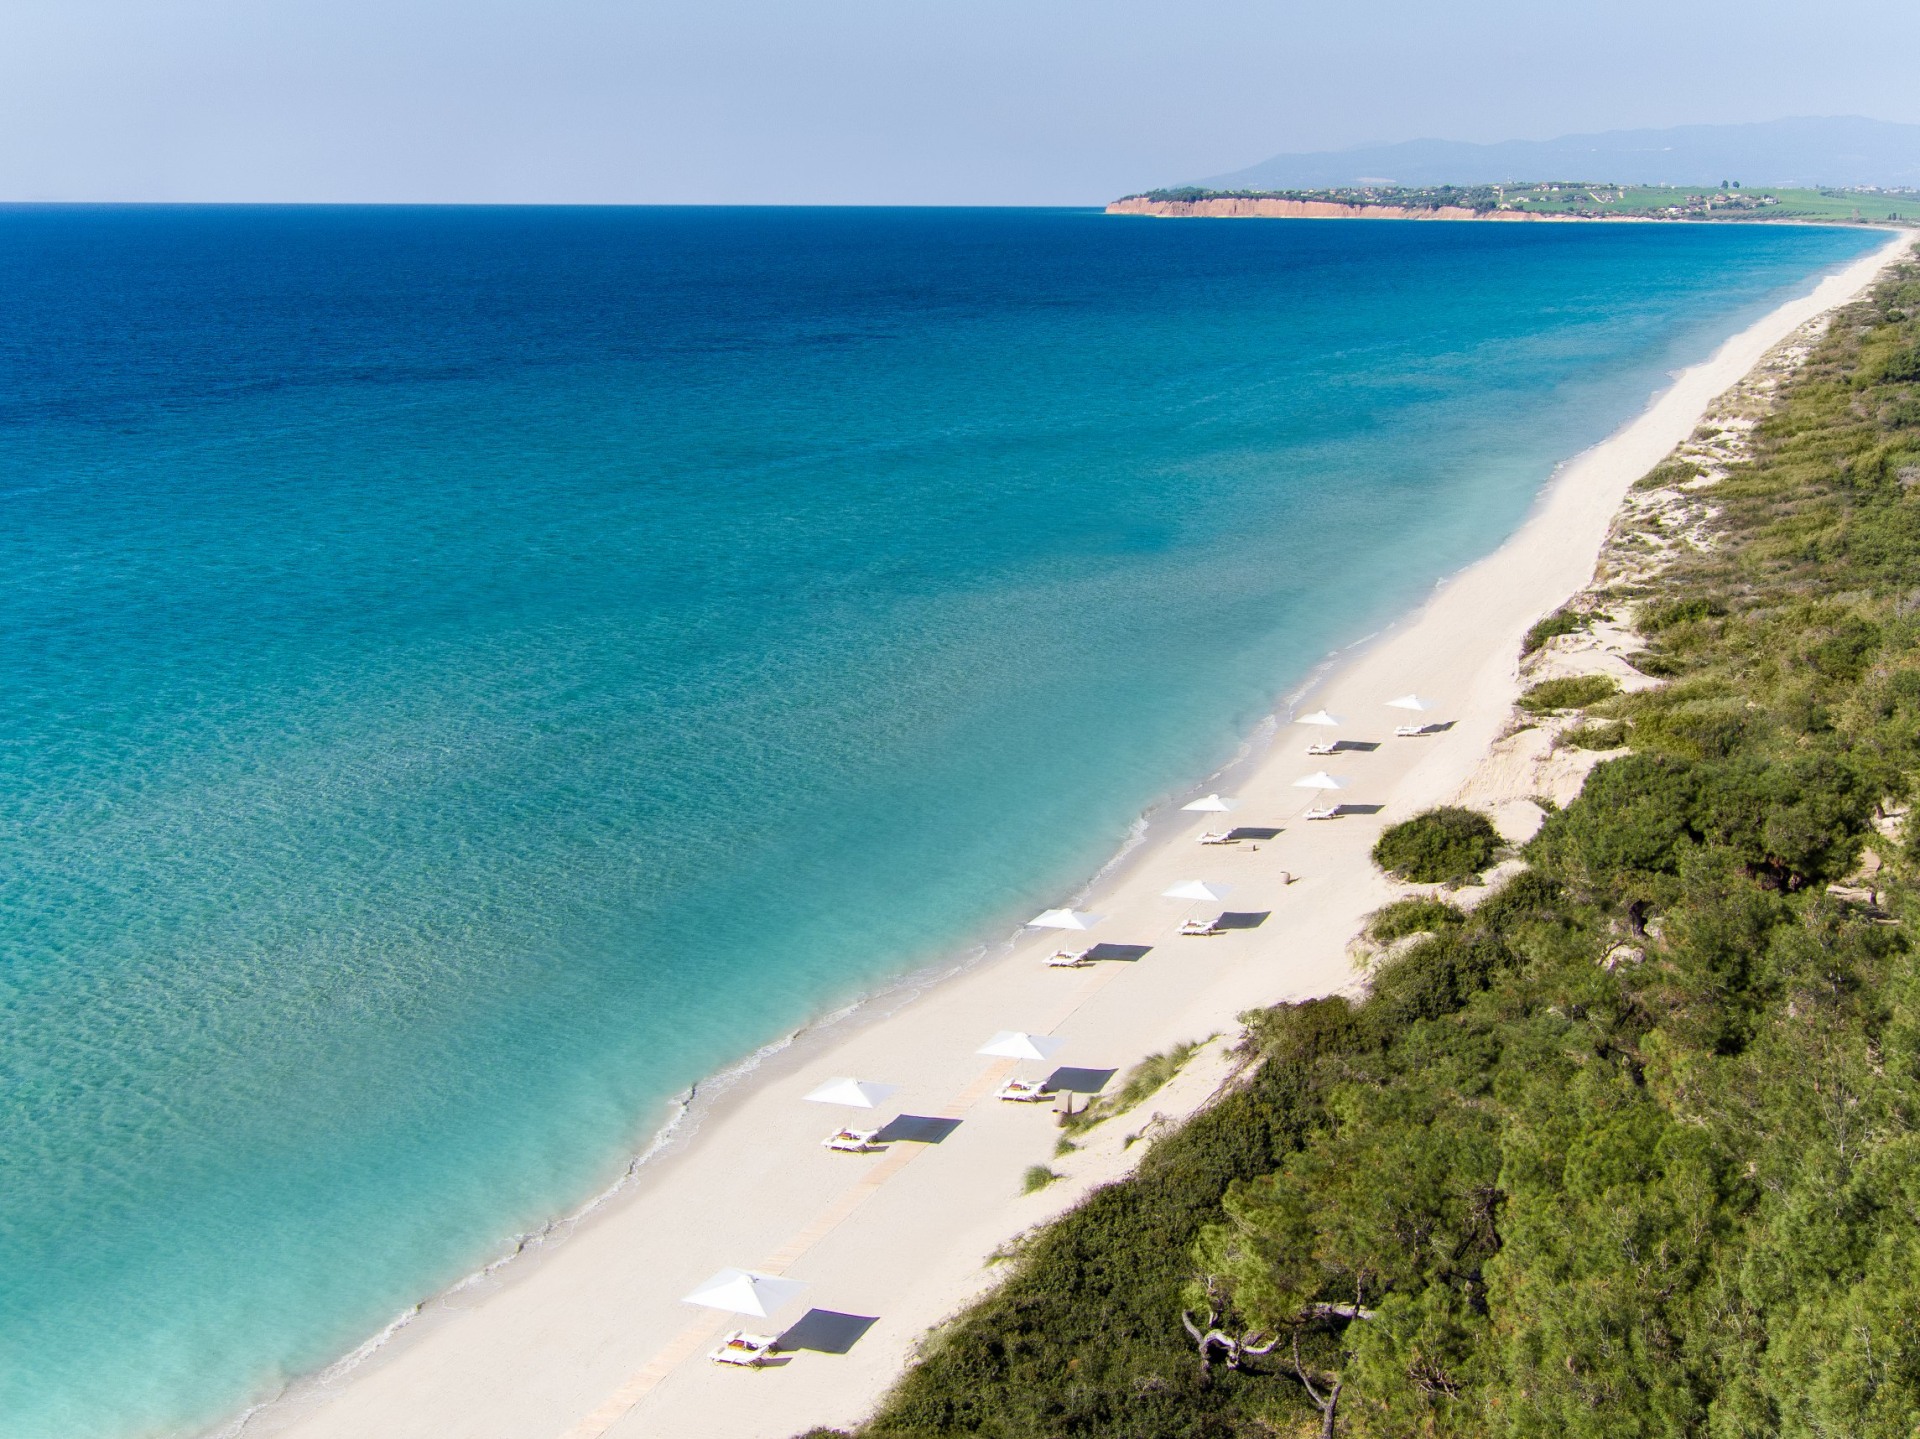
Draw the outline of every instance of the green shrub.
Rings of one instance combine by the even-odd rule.
[[[1698,841],[1692,821],[1700,786],[1695,763],[1665,755],[1636,754],[1602,763],[1589,775],[1578,802],[1547,819],[1528,847],[1528,856],[1548,872],[1588,888],[1611,884],[1641,890],[1649,877],[1677,874],[1683,850]]]
[[[1871,377],[1876,383],[1899,383],[1920,380],[1920,345],[1908,345],[1890,352],[1878,368],[1878,373]]]
[[[1692,680],[1663,690],[1637,693],[1623,698],[1616,711],[1633,725],[1636,746],[1646,751],[1659,751],[1685,759],[1713,759],[1731,754],[1750,738],[1748,731],[1751,713],[1739,694]]]
[[[1548,818],[1529,847],[1529,855],[1546,870],[1585,886],[1611,885],[1638,895],[1661,891],[1654,876],[1679,876],[1689,855],[1705,847],[1719,851],[1765,883],[1794,889],[1841,876],[1849,866],[1868,827],[1879,784],[1869,769],[1829,755],[1807,754],[1776,761],[1751,757],[1696,761],[1658,754],[1635,754],[1601,764],[1590,774],[1578,804]]]
[[[1532,654],[1553,638],[1581,631],[1588,627],[1592,617],[1583,612],[1564,607],[1534,624],[1529,630],[1523,643],[1522,655]]]
[[[1379,1006],[1372,1017],[1395,1032],[1424,1020],[1436,1019],[1459,1011],[1472,995],[1488,989],[1497,975],[1513,967],[1516,956],[1499,936],[1480,932],[1463,935],[1437,935],[1421,942],[1374,971],[1368,1008]]]
[[[1644,634],[1654,634],[1683,625],[1725,615],[1727,611],[1724,603],[1716,598],[1696,596],[1657,603],[1646,607],[1638,617],[1637,628]]]
[[[1586,723],[1569,729],[1560,736],[1563,742],[1573,748],[1591,751],[1602,751],[1624,747],[1627,741],[1627,725],[1623,722]]]
[[[1518,700],[1519,708],[1533,714],[1586,707],[1611,697],[1619,692],[1618,682],[1608,675],[1585,675],[1547,680],[1528,689]]]
[[[1415,883],[1457,882],[1473,879],[1493,863],[1501,844],[1498,833],[1485,815],[1471,809],[1439,806],[1385,830],[1373,849],[1373,859],[1383,870]]]
[[[1437,932],[1460,924],[1465,918],[1458,908],[1438,899],[1421,896],[1415,896],[1396,901],[1375,912],[1368,920],[1367,936],[1379,943],[1389,943],[1415,933]]]
[[[1661,488],[1678,488],[1703,473],[1700,467],[1692,462],[1676,458],[1668,458],[1635,483],[1633,488],[1641,490]]]
[[[1672,678],[1684,672],[1684,662],[1671,654],[1654,650],[1642,650],[1624,656],[1628,663],[1641,673],[1654,678]]]

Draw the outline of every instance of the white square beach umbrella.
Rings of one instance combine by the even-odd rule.
[[[1182,810],[1192,812],[1223,813],[1230,812],[1238,807],[1240,801],[1215,794],[1210,794],[1182,806]]]
[[[1436,702],[1423,698],[1414,692],[1385,702],[1387,707],[1423,713],[1433,710],[1436,706]]]
[[[1098,914],[1076,911],[1069,908],[1050,909],[1026,922],[1027,927],[1082,931],[1089,929],[1104,917]]]
[[[1066,1041],[1059,1037],[1012,1031],[1003,1031],[997,1033],[975,1052],[980,1055],[1025,1060],[1044,1061],[1063,1047]]]
[[[1193,880],[1179,883],[1162,892],[1165,898],[1202,902],[1219,902],[1224,900],[1234,887],[1230,884]]]
[[[683,1299],[683,1303],[719,1309],[764,1319],[798,1298],[806,1287],[804,1283],[758,1272],[730,1268],[719,1271]]]
[[[1326,727],[1337,727],[1345,723],[1344,718],[1332,714],[1324,708],[1298,718],[1296,723]]]
[[[854,1078],[835,1078],[826,1082],[805,1096],[806,1101],[866,1109],[875,1109],[899,1089],[899,1085],[864,1081]]]
[[[1294,787],[1323,791],[1336,791],[1348,787],[1349,781],[1343,778],[1333,776],[1324,771],[1318,771],[1294,781]]]

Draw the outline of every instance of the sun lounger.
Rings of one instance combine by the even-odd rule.
[[[1051,1091],[1043,1082],[1011,1079],[996,1092],[997,1099],[1010,1102],[1028,1103],[1049,1100],[1053,1097]]]
[[[1058,950],[1045,960],[1048,967],[1083,967],[1090,962],[1090,952],[1087,948],[1076,951]]]
[[[1320,820],[1329,820],[1338,816],[1341,808],[1338,804],[1312,808],[1305,812],[1304,818],[1309,821]]]
[[[709,1354],[713,1362],[744,1367],[758,1367],[774,1352],[778,1336],[759,1335],[737,1330],[728,1334],[720,1346]]]
[[[1396,737],[1421,737],[1431,732],[1435,727],[1430,724],[1399,725],[1394,732]]]
[[[1205,845],[1217,845],[1238,844],[1240,840],[1238,836],[1229,831],[1207,831],[1199,836],[1198,843]]]
[[[824,1147],[840,1152],[866,1153],[882,1147],[876,1143],[880,1131],[876,1129],[870,1130],[855,1130],[844,1128],[822,1141]]]
[[[1211,936],[1222,932],[1216,920],[1187,920],[1181,925],[1179,933],[1184,936]]]
[[[1339,741],[1334,741],[1311,743],[1306,749],[1307,755],[1320,756],[1332,755],[1339,752]]]

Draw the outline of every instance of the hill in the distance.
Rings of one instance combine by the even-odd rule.
[[[1920,127],[1856,117],[1804,117],[1757,123],[1614,131],[1546,140],[1477,144],[1429,139],[1333,152],[1278,155],[1251,167],[1197,182],[1214,190],[1289,190],[1388,184],[1401,186],[1462,185],[1550,180],[1705,186],[1733,179],[1750,186],[1920,187]]]

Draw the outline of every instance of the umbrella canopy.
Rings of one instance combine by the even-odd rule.
[[[1332,776],[1324,771],[1319,771],[1294,781],[1294,787],[1326,791],[1333,791],[1345,788],[1349,783],[1346,779]]]
[[[899,1089],[898,1085],[858,1080],[854,1078],[836,1078],[828,1081],[804,1097],[807,1101],[867,1109],[876,1108]]]
[[[1387,707],[1417,712],[1428,712],[1436,707],[1436,703],[1414,693],[1410,693],[1386,702]]]
[[[980,1055],[1027,1060],[1043,1061],[1059,1050],[1066,1041],[1058,1037],[1011,1031],[1003,1031],[996,1034],[975,1052]]]
[[[1163,892],[1164,897],[1182,900],[1216,902],[1224,900],[1234,887],[1229,884],[1213,883],[1194,880],[1179,883]]]
[[[1222,813],[1228,812],[1238,807],[1238,800],[1225,798],[1217,794],[1210,794],[1182,806],[1183,811]]]
[[[1101,919],[1101,915],[1061,908],[1046,911],[1027,922],[1028,927],[1083,931],[1089,929]]]
[[[1326,727],[1336,727],[1346,723],[1343,718],[1332,714],[1324,708],[1310,714],[1299,717],[1296,723]]]
[[[719,1271],[683,1299],[684,1303],[720,1309],[735,1313],[764,1318],[796,1299],[806,1286],[801,1282],[756,1272],[730,1268]]]

